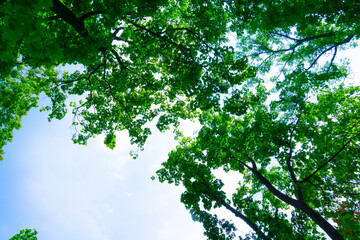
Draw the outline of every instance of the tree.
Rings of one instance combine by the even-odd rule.
[[[354,239],[360,228],[356,215],[359,211],[359,144],[360,140],[359,117],[359,88],[342,83],[348,74],[347,65],[336,59],[337,52],[355,44],[360,32],[356,21],[360,6],[356,1],[272,1],[191,0],[185,1],[112,1],[82,1],[39,0],[35,1],[4,1],[1,6],[1,43],[0,94],[1,148],[12,139],[12,130],[20,127],[20,119],[32,107],[36,106],[39,93],[45,93],[52,101],[52,105],[42,108],[50,111],[49,119],[61,119],[66,113],[69,105],[73,108],[75,133],[73,141],[84,145],[90,137],[104,133],[106,146],[115,148],[117,130],[128,130],[132,143],[142,148],[151,131],[143,125],[156,119],[158,130],[163,131],[179,125],[179,119],[198,119],[202,125],[201,131],[193,138],[183,137],[180,131],[175,130],[180,144],[157,174],[159,180],[184,185],[186,189],[181,199],[197,221],[202,221],[209,239],[231,239],[235,237],[235,227],[231,222],[220,219],[209,210],[223,206],[254,229],[247,238],[260,239],[322,239],[321,229],[332,239]],[[215,177],[214,169],[239,172],[243,179],[231,199],[222,189],[223,182]],[[54,69],[61,64],[81,64],[85,70],[60,74]],[[226,45],[229,32],[237,34],[238,48]],[[79,102],[65,102],[71,94],[82,96]],[[271,74],[270,81],[265,80]]]
[[[158,171],[159,180],[177,184],[182,183],[186,189],[181,199],[199,221],[203,222],[209,236],[213,235],[218,222],[209,223],[207,213],[211,208],[224,207],[252,227],[261,239],[322,239],[317,230],[319,226],[333,239],[342,239],[341,232],[351,231],[354,240],[360,228],[355,213],[358,209],[359,187],[358,183],[360,130],[357,119],[349,116],[359,110],[359,87],[346,87],[341,86],[334,89],[323,90],[317,97],[317,101],[304,100],[299,108],[288,112],[278,111],[288,104],[289,99],[274,101],[270,106],[265,104],[266,94],[260,87],[255,95],[250,94],[249,98],[257,99],[247,104],[248,111],[239,118],[226,111],[205,113],[199,118],[203,125],[196,139],[184,138],[178,148],[170,153],[168,161],[163,164],[164,168]],[[235,171],[244,176],[238,188],[231,198],[222,190],[223,182],[214,175],[213,170],[223,168],[226,172]],[[344,220],[343,227],[337,230],[326,219],[341,215]],[[339,210],[339,203],[349,208]]]
[[[36,235],[37,235],[37,231],[34,229],[27,229],[23,230],[20,230],[20,233],[17,234],[10,239],[11,240],[36,240],[38,239]]]
[[[81,124],[81,130],[74,135],[74,141],[83,145],[92,136],[104,133],[108,136],[105,141],[111,148],[115,142],[114,133],[118,130],[128,130],[133,142],[141,147],[151,131],[143,125],[161,114],[157,127],[162,130],[167,129],[170,124],[178,125],[178,118],[192,118],[198,113],[193,109],[209,108],[218,103],[217,94],[226,93],[231,86],[242,80],[235,74],[239,72],[251,72],[244,61],[235,61],[235,52],[233,48],[222,45],[226,40],[228,17],[226,11],[216,3],[206,4],[178,3],[174,1],[78,1],[53,1],[18,2],[6,1],[2,3],[2,44],[4,48],[1,53],[4,68],[1,69],[2,89],[8,91],[10,83],[15,81],[16,77],[12,77],[10,70],[15,71],[14,75],[24,73],[14,67],[19,65],[28,68],[40,68],[48,74],[37,74],[47,85],[39,89],[50,97],[54,103],[45,110],[51,110],[50,117],[61,119],[67,111],[65,101],[68,95],[80,95],[83,99],[78,103],[71,103],[75,117],[74,126]],[[86,70],[57,77],[53,68],[61,64],[82,64]],[[10,118],[20,119],[25,112],[10,111]],[[235,71],[230,73],[224,70],[236,65]],[[10,135],[2,141],[2,146],[12,139]],[[29,92],[28,95],[36,96],[39,92]],[[11,133],[14,127],[11,126],[7,128]],[[28,106],[37,104],[27,101]],[[38,80],[22,84],[29,85]]]

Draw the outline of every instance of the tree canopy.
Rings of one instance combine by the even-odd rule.
[[[49,119],[62,119],[70,108],[74,117],[74,143],[85,144],[88,139],[100,134],[106,134],[104,142],[110,148],[116,147],[116,131],[127,130],[132,142],[142,148],[152,131],[145,124],[154,120],[161,132],[174,127],[179,143],[155,178],[186,187],[181,200],[190,211],[194,220],[202,222],[208,239],[234,239],[238,234],[233,223],[225,219],[220,219],[211,211],[222,206],[251,227],[253,231],[241,239],[324,239],[326,235],[332,239],[356,239],[360,231],[359,211],[360,157],[360,127],[359,122],[360,88],[347,83],[348,64],[337,57],[339,51],[355,46],[360,33],[358,23],[360,4],[356,1],[322,1],[190,0],[182,1],[162,0],[115,1],[111,0],[79,1],[56,0],[14,1],[1,2],[0,61],[0,150],[11,140],[13,131],[21,127],[21,119],[31,108],[36,106],[40,94],[46,94],[53,103],[41,109],[49,112]],[[217,169],[238,173],[242,178],[235,193],[223,192],[224,182],[215,175]],[[181,119],[197,119],[203,127],[195,137],[183,136],[178,128]],[[76,63],[84,69],[70,73],[58,73],[57,66]],[[236,35],[236,47],[229,43],[230,35]],[[80,96],[79,102],[68,102],[69,96]]]

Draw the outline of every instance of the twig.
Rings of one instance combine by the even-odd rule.
[[[270,34],[276,35],[287,38],[294,41],[299,41],[300,39],[293,38],[287,35],[276,32],[271,31]]]

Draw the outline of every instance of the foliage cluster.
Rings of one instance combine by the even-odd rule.
[[[21,119],[31,108],[36,106],[39,95],[44,92],[53,102],[42,109],[49,111],[49,119],[61,119],[72,108],[75,143],[83,144],[96,135],[105,134],[105,144],[112,149],[116,146],[116,131],[127,130],[132,142],[142,149],[151,131],[145,124],[156,119],[159,131],[178,127],[181,119],[197,120],[203,125],[197,136],[189,138],[176,129],[179,146],[169,153],[169,157],[157,174],[157,178],[162,182],[181,184],[187,189],[180,199],[190,211],[194,220],[202,222],[208,239],[233,239],[238,235],[234,224],[211,213],[212,209],[221,207],[228,210],[254,230],[242,239],[323,239],[325,233],[332,239],[355,239],[360,233],[359,211],[360,177],[360,87],[347,85],[348,65],[337,58],[338,51],[355,46],[360,33],[358,24],[360,5],[356,0],[339,1],[235,0],[139,0],[133,1],[97,0],[89,1],[51,0],[17,1],[5,0],[0,3],[0,124],[0,150],[12,139],[12,131],[21,127]],[[224,193],[224,182],[215,176],[216,169],[222,169],[226,172],[237,172],[242,179],[235,193]],[[85,70],[59,74],[55,67],[67,64],[79,64]],[[237,48],[228,43],[230,35],[236,35]],[[67,101],[73,94],[82,99],[75,103]]]

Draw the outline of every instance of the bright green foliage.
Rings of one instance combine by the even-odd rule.
[[[266,95],[259,86],[255,95],[257,100],[249,104],[247,112],[242,114],[241,118],[225,112],[214,112],[204,113],[200,118],[203,126],[196,138],[192,139],[185,138],[177,149],[170,153],[168,161],[162,165],[165,167],[157,172],[160,181],[181,183],[187,188],[181,199],[185,206],[198,216],[214,207],[224,207],[245,221],[251,222],[267,235],[267,239],[321,239],[321,234],[317,232],[317,226],[303,215],[308,213],[308,209],[300,207],[302,202],[327,218],[342,216],[342,226],[353,226],[349,229],[355,236],[360,226],[358,219],[352,219],[359,208],[359,197],[360,191],[358,183],[360,168],[359,157],[360,126],[358,121],[360,105],[360,87],[340,87],[320,91],[316,101],[305,100],[294,109],[288,112],[279,111],[289,100],[272,101],[271,107],[265,103]],[[235,171],[242,175],[244,180],[239,183],[239,187],[230,200],[222,190],[223,184],[212,172],[219,167],[227,171]],[[337,211],[342,202],[347,204],[347,213]],[[289,205],[298,209],[289,213]],[[201,220],[207,223],[211,220]],[[210,232],[215,230],[209,227]]]
[[[220,219],[211,212],[215,208],[225,208],[252,228],[246,239],[323,239],[320,228],[333,239],[355,239],[359,234],[359,192],[360,166],[359,88],[342,83],[348,74],[347,64],[338,60],[337,52],[355,45],[360,33],[358,22],[360,6],[356,0],[343,1],[333,0],[322,1],[192,0],[151,0],[124,1],[106,0],[84,1],[57,0],[7,1],[0,4],[0,116],[1,130],[0,149],[11,140],[13,130],[19,128],[21,118],[32,107],[36,106],[39,93],[45,93],[53,102],[41,110],[50,110],[49,119],[62,119],[71,106],[76,133],[73,137],[74,143],[85,144],[89,138],[102,134],[106,136],[104,142],[111,150],[116,146],[116,131],[127,130],[132,142],[142,148],[151,132],[145,125],[156,118],[159,131],[179,126],[181,119],[198,119],[203,127],[195,138],[182,138],[178,147],[169,154],[169,159],[158,172],[159,181],[185,185],[186,190],[180,199],[190,211],[194,220],[202,222],[208,239],[234,239],[237,233],[232,222]],[[214,175],[217,168],[237,172],[243,179],[232,196],[222,190],[224,183]],[[57,73],[54,69],[61,64],[79,64],[83,69],[72,73]],[[237,35],[237,49],[226,44],[230,34]],[[67,98],[74,95],[80,96],[79,101],[68,103]]]
[[[227,11],[221,7],[225,1],[211,3],[184,1],[180,3],[173,1],[54,1],[35,1],[28,5],[22,2],[6,1],[1,4],[3,22],[1,39],[6,47],[2,53],[7,67],[0,71],[3,80],[8,74],[8,70],[15,67],[19,58],[30,67],[35,68],[40,66],[51,67],[61,64],[83,64],[84,71],[46,80],[49,88],[44,92],[52,99],[50,118],[62,118],[66,111],[65,101],[69,95],[80,95],[83,99],[77,103],[71,103],[77,131],[73,139],[76,143],[85,144],[89,138],[102,133],[108,135],[120,130],[128,130],[132,142],[142,147],[150,133],[149,129],[143,127],[145,123],[160,115],[157,127],[161,130],[169,129],[169,125],[178,125],[180,118],[184,119],[196,117],[199,109],[208,109],[214,106],[219,106],[219,94],[228,92],[230,87],[240,83],[248,71],[246,61],[236,61],[235,49],[223,45],[226,40],[227,24],[230,20]],[[16,38],[12,38],[13,21],[18,18],[32,18],[25,24],[16,24],[16,31],[21,32]],[[233,68],[231,72],[223,70]]]
[[[295,72],[309,72],[316,71],[319,62],[326,60],[326,64],[321,64],[323,72],[329,73],[333,73],[337,72],[338,68],[334,61],[339,50],[349,43],[355,45],[354,39],[358,39],[360,30],[356,21],[354,21],[357,17],[360,6],[356,0],[340,1],[333,0],[321,1],[317,0],[305,1],[268,1],[249,0],[245,1],[235,1],[239,4],[233,4],[231,8],[239,17],[231,27],[231,30],[242,36],[239,45],[243,54],[249,56],[260,63],[259,67],[261,71],[267,72],[272,65],[280,65],[279,71],[273,78],[279,80],[280,75],[287,75],[295,70]]]
[[[0,160],[2,160],[3,148],[7,142],[11,141],[13,137],[13,130],[21,128],[21,119],[32,107],[36,107],[39,94],[46,89],[48,89],[48,80],[56,76],[54,71],[49,69],[28,69],[24,70],[24,65],[18,65],[11,71],[9,75],[2,78],[0,84],[0,122],[1,126],[0,131]]]
[[[34,229],[26,229],[24,230],[20,230],[20,233],[17,234],[11,238],[9,239],[12,240],[36,240],[38,239],[36,235],[37,235],[37,231]]]

